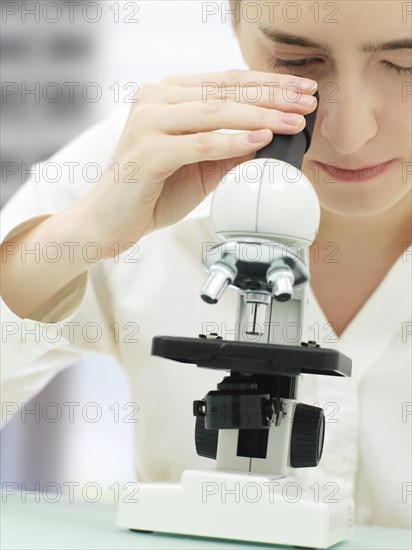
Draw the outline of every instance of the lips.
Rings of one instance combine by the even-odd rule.
[[[377,165],[360,168],[353,168],[347,169],[338,166],[333,163],[325,164],[315,161],[320,168],[330,176],[330,182],[332,183],[337,180],[349,182],[357,182],[369,180],[379,175],[385,171],[395,160],[391,160]]]

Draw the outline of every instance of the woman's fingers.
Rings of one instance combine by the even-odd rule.
[[[162,140],[162,166],[158,165],[157,168],[163,170],[171,169],[178,166],[195,163],[201,161],[227,159],[235,157],[240,157],[255,152],[270,142],[274,136],[270,129],[260,129],[256,131],[227,134],[216,132],[210,132],[173,136],[164,136]],[[302,125],[302,130],[305,125],[304,119]]]
[[[287,134],[294,133],[303,129],[303,116],[314,110],[316,106],[316,98],[313,98],[312,106],[308,107],[300,104],[293,108],[278,110],[274,108],[265,108],[258,106],[240,103],[213,101],[205,103],[200,101],[195,101],[168,106],[160,112],[155,115],[158,119],[157,123],[160,130],[168,134],[180,134],[184,132],[206,132],[220,129],[247,130],[257,130],[263,128],[268,128],[274,132]]]
[[[170,104],[177,104],[195,101],[200,101],[203,103],[213,102],[228,103],[242,103],[284,110],[298,109],[308,105],[313,104],[316,99],[312,94],[303,94],[296,86],[292,85],[284,89],[268,86],[264,86],[258,87],[253,85],[236,89],[224,88],[218,88],[212,89],[191,87],[187,88],[173,86],[164,91],[164,95],[166,99],[162,102]]]
[[[254,84],[258,86],[270,85],[271,86],[275,85],[282,89],[294,83],[300,88],[301,92],[307,94],[311,94],[316,91],[317,85],[315,81],[291,75],[237,69],[196,75],[171,75],[162,81],[176,86],[189,87],[206,87],[207,85],[219,87],[234,87],[238,86],[242,87]]]
[[[292,75],[247,71],[243,71],[241,76],[237,81],[231,76],[232,71],[206,75],[170,76],[157,83],[146,83],[140,86],[133,99],[133,107],[138,107],[139,104],[175,104],[196,101],[206,102],[216,100],[224,102],[239,102],[254,104],[282,109],[293,106],[304,96],[311,97],[318,87],[315,81],[303,79]],[[303,84],[307,82],[307,87]]]

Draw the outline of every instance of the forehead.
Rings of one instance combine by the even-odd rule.
[[[340,44],[348,46],[370,42],[382,42],[397,39],[410,37],[412,21],[412,2],[400,0],[341,0],[337,1],[323,0],[309,0],[291,1],[285,0],[252,2],[248,0],[243,0],[240,16],[241,21],[246,24],[250,23],[257,27],[276,28],[288,33],[305,36],[319,43],[323,43],[333,49],[334,45]]]

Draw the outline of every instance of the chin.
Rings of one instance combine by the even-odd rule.
[[[363,217],[376,215],[381,213],[387,209],[387,205],[371,204],[358,204],[352,201],[348,201],[344,203],[331,200],[322,200],[320,203],[321,209],[335,215],[340,216]]]
[[[385,193],[379,194],[375,192],[364,192],[362,193],[350,191],[346,193],[320,190],[316,189],[322,210],[325,210],[336,215],[345,216],[371,216],[379,214],[389,210],[397,205],[411,193],[409,192],[400,193],[395,195],[392,193]]]

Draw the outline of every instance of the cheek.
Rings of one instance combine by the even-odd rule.
[[[385,85],[385,100],[387,104],[388,113],[394,125],[396,125],[400,128],[411,128],[412,124],[412,80],[410,76],[407,81],[406,77],[398,77],[399,81],[391,83],[388,81]]]
[[[395,107],[395,117],[399,123],[401,130],[407,141],[412,142],[412,83],[409,84],[410,95],[408,99],[400,105],[398,107],[398,113]],[[410,156],[412,156],[412,147],[409,147]]]
[[[384,151],[391,153],[393,157],[401,158],[405,162],[412,159],[412,86],[410,83],[411,97],[405,101],[401,100],[401,91],[399,86],[394,90],[395,93],[387,99],[388,107],[385,111],[385,115],[380,118],[379,123],[380,130],[383,134],[383,138],[378,141],[383,144]],[[395,101],[391,98],[400,98]]]

